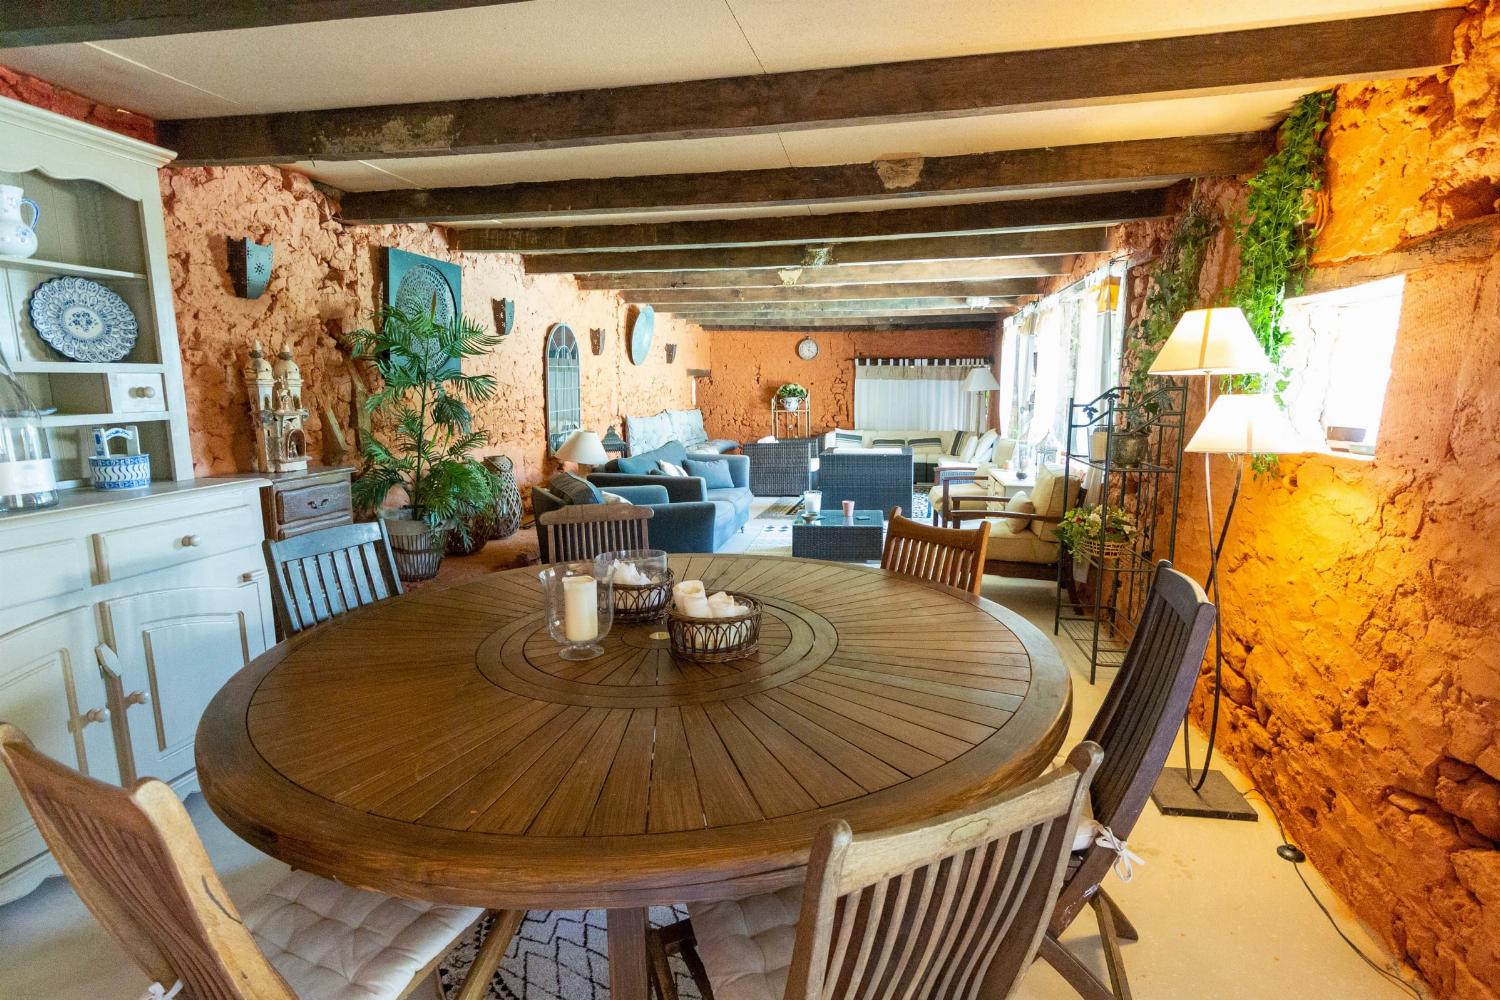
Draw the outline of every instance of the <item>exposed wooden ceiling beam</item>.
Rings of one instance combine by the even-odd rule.
[[[1096,227],[1168,215],[1172,190],[1163,187],[1141,190],[963,204],[821,214],[609,226],[556,227],[551,229],[479,228],[458,230],[459,248],[466,251],[498,251],[531,254],[553,252],[628,251],[744,245],[839,242],[942,235],[951,236],[1081,227]],[[528,242],[551,242],[552,250],[523,246]]]
[[[1101,183],[1146,185],[1194,177],[1235,175],[1256,170],[1272,148],[1271,133],[1251,133],[1149,139],[1012,150],[925,159],[908,174],[895,179],[873,163],[583,179],[419,190],[397,189],[350,193],[343,197],[339,214],[348,223],[398,223],[544,219],[548,217],[754,206],[792,208],[848,202],[899,201],[921,195],[954,194],[1059,193],[1072,186]]]
[[[194,0],[13,0],[0,6],[0,48],[10,48],[196,33],[491,6],[520,0],[278,0],[216,0],[212,4]]]
[[[1034,279],[1000,279],[980,282],[958,282],[938,281],[894,284],[886,283],[813,286],[785,286],[707,289],[637,289],[620,292],[621,297],[625,302],[659,305],[753,303],[764,302],[813,303],[836,303],[847,300],[906,299],[929,297],[990,297],[997,298],[1040,293],[1042,286]]]
[[[750,288],[754,287],[810,287],[853,284],[898,283],[938,280],[955,281],[984,281],[1005,278],[1044,277],[1069,273],[1072,257],[1065,255],[1051,256],[939,260],[816,267],[802,267],[630,272],[580,275],[577,280],[580,289],[597,290]]]
[[[526,255],[524,261],[526,272],[619,275],[640,272],[682,272],[718,269],[771,269],[885,262],[931,261],[1044,254],[1068,255],[1109,250],[1108,230],[1102,229],[1067,230],[859,241],[819,244],[692,248],[622,252],[598,251],[577,253]]]
[[[872,299],[814,303],[692,303],[663,306],[660,311],[687,317],[784,315],[826,316],[878,315],[968,312],[975,313],[990,312],[1016,304],[1005,299],[992,299],[988,305],[971,307],[966,296],[948,296],[895,299]]]
[[[308,159],[341,160],[494,152],[750,134],[1086,106],[1197,93],[1285,86],[1296,81],[1326,81],[1407,75],[1449,64],[1460,10],[1450,8],[1217,33],[752,76],[546,94],[162,122],[160,136],[184,164],[268,163]],[[37,19],[17,10],[13,31]],[[53,0],[54,5],[76,9],[93,5]],[[250,7],[248,0],[236,0],[217,6]]]
[[[865,317],[854,317],[771,319],[753,319],[734,322],[716,320],[698,323],[703,329],[711,332],[720,331],[794,332],[812,330],[831,332],[842,329],[865,332],[891,331],[918,332],[925,330],[962,329],[994,330],[999,315],[987,314],[976,319],[970,314],[922,316],[909,318]]]

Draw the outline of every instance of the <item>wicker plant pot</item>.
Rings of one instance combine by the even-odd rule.
[[[614,601],[614,618],[616,622],[637,623],[658,619],[665,613],[671,601],[676,576],[669,569],[666,578],[656,584],[634,585],[616,582],[612,584]]]
[[[1119,540],[1083,539],[1078,542],[1077,547],[1078,552],[1086,556],[1102,561],[1109,561],[1117,559],[1128,550],[1130,544],[1128,540]]]
[[[742,658],[757,652],[762,615],[761,603],[745,593],[729,592],[736,602],[749,608],[746,614],[725,618],[699,618],[683,615],[673,607],[667,608],[667,620],[671,651],[674,655],[697,662],[718,663]]]
[[[433,529],[424,521],[412,518],[410,507],[381,514],[385,521],[398,574],[403,582],[417,582],[431,579],[437,575],[445,553],[448,531],[444,529]]]

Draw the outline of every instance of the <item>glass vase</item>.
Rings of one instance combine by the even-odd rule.
[[[565,660],[586,660],[603,654],[602,641],[612,626],[614,608],[612,586],[613,554],[605,554],[592,561],[555,564],[540,571],[538,575],[545,595],[545,615],[549,635],[562,646],[559,656]]]
[[[4,360],[0,356],[0,513],[54,506],[59,500],[54,469],[40,415],[27,394]]]

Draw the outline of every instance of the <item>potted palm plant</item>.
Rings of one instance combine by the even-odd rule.
[[[381,416],[390,429],[388,443],[371,438],[362,451],[363,466],[353,484],[354,503],[362,512],[378,512],[386,521],[397,566],[403,581],[425,580],[437,575],[449,532],[456,532],[466,544],[475,514],[494,509],[501,487],[498,477],[471,453],[491,440],[487,432],[473,429],[470,405],[493,398],[497,386],[493,375],[463,374],[460,360],[490,352],[502,339],[460,315],[447,324],[437,322],[430,311],[415,314],[389,306],[378,313],[375,328],[352,333],[354,356],[372,362],[384,384],[365,401],[370,413]],[[387,497],[398,488],[404,493],[406,506],[382,510]]]

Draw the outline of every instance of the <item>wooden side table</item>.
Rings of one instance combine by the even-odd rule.
[[[328,527],[352,523],[351,467],[320,467],[297,472],[269,475],[270,484],[262,489],[261,498],[266,537],[278,541]]]

